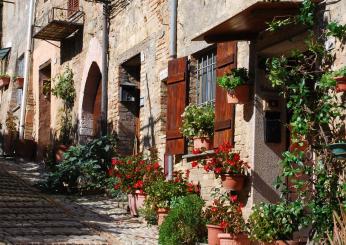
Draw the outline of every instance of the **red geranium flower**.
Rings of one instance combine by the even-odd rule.
[[[113,166],[117,164],[118,161],[114,158],[112,158],[111,162]]]
[[[238,200],[238,196],[236,195],[232,195],[231,194],[230,199],[232,202],[236,202]]]
[[[240,155],[237,153],[236,152],[233,156],[234,161],[236,161],[236,162],[240,160]]]
[[[198,162],[197,161],[193,161],[191,164],[193,168],[197,166],[198,166]]]
[[[215,168],[214,172],[217,174],[221,174],[222,170],[222,168],[218,168],[220,167],[216,168]]]
[[[195,149],[193,149],[192,152],[194,154],[200,154],[201,152],[201,150],[197,148]]]
[[[161,165],[157,162],[153,164],[153,167],[156,171],[160,166]]]
[[[224,221],[223,220],[220,224],[220,226],[222,229],[226,229],[229,225],[228,222]]]

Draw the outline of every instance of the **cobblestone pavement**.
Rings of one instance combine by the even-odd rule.
[[[48,209],[46,213],[42,212],[38,212],[38,209],[44,210],[44,207],[40,208],[42,195],[36,193],[19,181],[10,180],[4,177],[11,175],[4,174],[4,169],[13,175],[25,180],[29,184],[35,184],[40,179],[44,178],[44,172],[40,164],[33,163],[16,163],[8,161],[0,160],[0,241],[5,238],[10,241],[3,233],[2,213],[7,211],[2,206],[2,193],[7,193],[12,190],[2,184],[3,178],[12,183],[21,185],[15,189],[27,191],[22,197],[32,199],[37,195],[41,197],[29,202],[32,206],[25,206],[22,212],[30,216],[35,214],[31,211],[36,209],[36,214],[45,215],[49,218],[55,211],[58,216],[62,218],[64,213],[68,213],[69,217],[73,217],[74,222],[69,222],[70,226],[66,226],[64,230],[71,230],[71,233],[78,231],[80,234],[75,235],[91,241],[86,244],[101,244],[106,242],[99,236],[85,233],[92,231],[87,227],[91,227],[100,232],[103,239],[108,239],[109,244],[140,245],[152,245],[157,244],[158,231],[156,226],[148,227],[141,218],[134,218],[129,216],[127,210],[127,203],[114,200],[101,195],[87,196],[82,197],[76,196],[49,195],[48,200],[54,204],[49,205],[49,201],[45,202],[51,209]],[[57,229],[54,235],[65,236]],[[68,244],[76,244],[77,240],[70,240]],[[48,237],[47,244],[51,241],[48,233],[43,235]],[[55,227],[59,227],[59,222],[54,222]],[[37,223],[41,225],[45,230],[45,223]],[[73,229],[75,224],[79,224],[79,228]],[[20,222],[5,222],[11,224]],[[27,202],[25,199],[22,203]]]

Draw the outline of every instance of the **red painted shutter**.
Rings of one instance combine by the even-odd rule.
[[[167,109],[166,144],[166,154],[175,155],[180,154],[184,154],[186,149],[186,142],[183,136],[180,131],[180,127],[182,126],[182,120],[181,116],[188,102],[188,81],[189,77],[188,70],[188,60],[186,56],[182,58],[176,59],[169,61],[168,66],[167,96]]]
[[[225,142],[229,142],[233,143],[234,139],[234,128],[235,106],[227,103],[227,93],[224,89],[217,85],[216,84],[215,107],[215,118],[214,141],[214,147],[217,147]],[[217,46],[216,67],[217,67],[216,73],[217,77],[224,75],[224,73],[230,72],[231,69],[236,67],[237,51],[237,42],[225,42],[223,43],[218,43]]]

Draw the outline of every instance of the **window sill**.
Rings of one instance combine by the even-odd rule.
[[[187,154],[182,156],[182,159],[190,160],[191,159],[195,159],[202,158],[206,156],[214,155],[215,154],[214,150],[209,150],[202,153],[198,154],[191,154],[193,153]]]

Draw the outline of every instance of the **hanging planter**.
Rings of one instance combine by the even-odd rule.
[[[341,77],[337,77],[333,78],[336,80],[336,91],[339,92],[345,92],[346,90],[346,76],[339,76]]]
[[[346,143],[336,143],[334,144],[330,144],[329,147],[331,149],[332,153],[338,161],[339,160],[346,160]]]
[[[209,150],[213,148],[213,141],[211,137],[194,137],[193,139],[194,149],[204,149]]]
[[[229,174],[224,174],[222,175],[221,176],[222,184],[223,188],[229,191],[240,191],[242,190],[244,186],[244,182],[246,177],[245,175],[239,175],[233,174],[235,175]]]
[[[218,78],[218,84],[227,91],[227,102],[233,104],[244,104],[248,102],[249,100],[250,89],[250,85],[248,84],[249,78],[248,72],[246,68],[235,68],[228,74],[223,75],[222,77]]]
[[[18,89],[19,88],[23,88],[24,80],[24,78],[22,77],[16,77],[15,82],[15,83]]]
[[[246,85],[242,85],[238,86],[233,90],[229,90],[227,93],[227,102],[231,104],[244,104],[248,102],[249,101],[249,97],[250,85],[244,84]]]
[[[0,87],[8,86],[10,82],[10,77],[7,75],[0,75]]]

